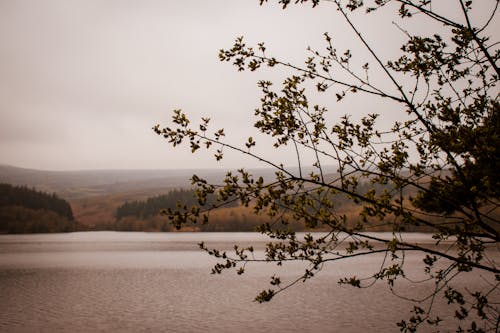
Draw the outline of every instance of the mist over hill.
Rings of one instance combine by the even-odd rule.
[[[5,165],[0,165],[0,182],[21,186],[35,187],[46,192],[55,192],[67,199],[75,199],[94,196],[149,190],[155,191],[161,189],[190,187],[190,178],[193,173],[217,182],[226,172],[219,170],[107,170],[58,171],[52,171],[28,169]]]
[[[195,174],[206,179],[211,183],[219,183],[228,171],[224,169],[206,169],[196,170],[192,169],[134,170],[92,170],[70,171],[51,171],[22,168],[8,165],[0,165],[0,182],[20,186],[35,187],[40,190],[48,192],[55,192],[67,199],[77,199],[86,197],[113,194],[120,194],[137,191],[143,192],[149,190],[153,193],[174,188],[186,188],[191,187],[190,177]],[[275,174],[273,169],[250,169],[249,172],[256,176],[261,176],[269,180]]]

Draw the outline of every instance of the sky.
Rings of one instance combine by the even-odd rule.
[[[260,162],[229,153],[221,164],[215,161],[212,153],[191,154],[187,147],[174,148],[150,130],[155,124],[168,125],[173,109],[183,109],[193,120],[209,116],[215,128],[224,127],[231,142],[243,145],[249,135],[255,135],[252,125],[254,121],[253,110],[259,106],[259,91],[256,82],[262,78],[280,82],[286,73],[264,71],[256,73],[239,73],[232,65],[218,61],[218,49],[231,47],[235,37],[244,36],[251,45],[264,40],[272,54],[299,64],[305,58],[307,46],[321,48],[324,32],[329,31],[338,43],[356,50],[359,46],[330,3],[313,10],[308,6],[294,6],[284,11],[274,3],[259,7],[259,0],[187,0],[179,1],[155,0],[0,0],[0,163],[28,168],[51,170],[112,169],[152,169],[261,167]],[[357,21],[368,36],[378,41],[374,47],[378,50],[390,50],[389,45],[401,45],[404,36],[395,30],[390,19],[375,23],[376,17],[363,17]],[[262,138],[262,154],[286,165],[294,163],[293,151],[276,151]],[[338,107],[336,115],[367,109],[361,100],[352,100],[348,107]],[[375,112],[386,109],[386,105],[374,103],[370,107]]]

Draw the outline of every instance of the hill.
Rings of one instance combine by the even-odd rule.
[[[164,188],[167,187],[186,187],[190,184],[189,179],[194,172],[191,170],[92,170],[70,171],[50,171],[20,168],[11,166],[0,165],[0,182],[21,186],[23,185],[36,188],[48,192],[56,192],[66,199],[77,199],[92,196],[96,196],[121,193],[139,190]],[[206,177],[209,177],[217,171],[208,170],[200,172]]]
[[[7,165],[0,165],[0,183],[7,183],[19,186],[34,187],[45,192],[56,193],[70,203],[75,219],[81,224],[91,229],[98,229],[107,228],[114,223],[116,209],[126,202],[145,200],[150,197],[165,194],[175,189],[191,188],[190,178],[194,173],[215,183],[220,181],[227,171],[214,169],[196,170],[94,170],[70,171],[51,171],[21,168]],[[255,174],[265,176],[272,176],[272,171],[265,169],[251,171]]]
[[[80,199],[95,196],[101,196],[149,191],[151,195],[162,193],[167,189],[191,187],[190,177],[194,174],[204,178],[213,183],[219,183],[226,173],[226,170],[208,169],[194,170],[190,169],[182,170],[177,169],[149,170],[92,170],[70,171],[51,171],[21,168],[7,165],[0,165],[0,183],[6,183],[21,186],[35,187],[40,190],[48,192],[56,192],[62,197],[69,200]],[[274,171],[267,169],[251,169],[250,173],[268,178],[274,175]]]

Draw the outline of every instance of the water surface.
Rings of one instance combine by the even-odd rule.
[[[339,278],[352,275],[367,276],[374,272],[380,264],[381,256],[366,257],[326,266],[314,279],[291,288],[267,304],[256,304],[253,300],[257,292],[268,287],[269,277],[276,271],[284,280],[297,278],[304,270],[302,264],[294,264],[279,268],[273,265],[260,264],[247,267],[247,273],[241,276],[232,271],[219,275],[209,275],[214,260],[198,249],[197,242],[203,241],[211,247],[229,248],[234,244],[255,244],[260,250],[268,239],[258,234],[250,233],[149,233],[87,232],[83,233],[33,235],[0,235],[0,332],[7,332],[143,332],[233,332],[237,331],[254,332],[397,332],[396,322],[407,317],[411,304],[392,295],[386,284],[380,283],[368,289],[356,289],[336,284]],[[404,295],[421,294],[429,291],[430,285],[415,286],[403,281],[395,288]],[[480,285],[484,282],[479,274],[470,274],[458,282],[470,286]],[[417,274],[421,258],[416,255],[408,255],[407,264]],[[424,242],[429,241],[428,235],[410,235]],[[450,316],[444,325],[451,328],[454,323]]]

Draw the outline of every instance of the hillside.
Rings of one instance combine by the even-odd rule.
[[[7,184],[0,184],[0,233],[26,233],[49,232],[64,232],[77,230],[77,224],[74,219],[73,213],[69,203],[55,194],[51,194],[39,191],[23,186],[14,186]]]
[[[94,170],[72,171],[51,171],[28,169],[5,165],[0,165],[0,183],[7,183],[19,186],[35,187],[39,190],[51,193],[55,192],[70,203],[75,218],[80,224],[89,228],[107,228],[114,223],[116,208],[128,201],[145,200],[150,197],[167,193],[174,189],[191,188],[190,177],[194,174],[206,178],[211,182],[219,182],[225,176],[226,170]],[[265,169],[251,171],[264,177],[272,175],[272,171]]]
[[[70,171],[51,171],[21,168],[7,165],[0,165],[0,183],[6,183],[21,186],[35,187],[40,190],[48,192],[55,192],[64,198],[69,200],[89,197],[140,191],[149,191],[159,193],[167,188],[186,188],[191,186],[190,179],[193,174],[203,177],[212,183],[220,182],[228,170],[217,169],[185,170],[174,169],[152,170],[92,170]],[[274,171],[269,169],[249,169],[252,174],[268,178],[274,176]]]
[[[150,205],[160,198],[175,190],[192,188],[189,178],[194,174],[206,178],[210,182],[219,183],[227,172],[223,170],[108,170],[82,171],[47,171],[19,168],[5,165],[0,167],[0,181],[22,186],[35,187],[39,190],[52,193],[56,192],[60,197],[68,201],[71,206],[72,212],[80,230],[122,230],[149,231],[172,230],[166,218],[156,213],[140,214],[136,213],[118,218],[120,207],[127,203]],[[252,209],[243,207],[227,207],[211,214],[211,221],[209,225],[199,226],[190,226],[189,230],[214,231],[244,230],[249,231],[254,230],[259,223],[271,221],[262,216],[256,216],[252,214]],[[338,207],[339,213],[345,213],[350,223],[356,222],[360,207],[347,200],[339,199],[343,203]],[[266,179],[272,178],[274,172],[269,169],[248,170],[256,176],[262,176]],[[37,215],[32,212],[16,212],[30,219],[35,219]],[[383,226],[372,225],[371,230],[385,230]],[[159,210],[157,205],[153,205],[155,212]],[[334,174],[330,174],[328,178],[335,178]],[[293,228],[301,228],[298,224]]]
[[[0,182],[16,185],[25,185],[49,192],[56,192],[66,199],[77,199],[86,197],[121,193],[140,190],[170,187],[184,187],[189,186],[189,179],[194,172],[189,170],[93,170],[71,171],[50,171],[20,168],[11,166],[0,165]],[[207,177],[215,172],[211,171],[202,172],[200,173]]]

